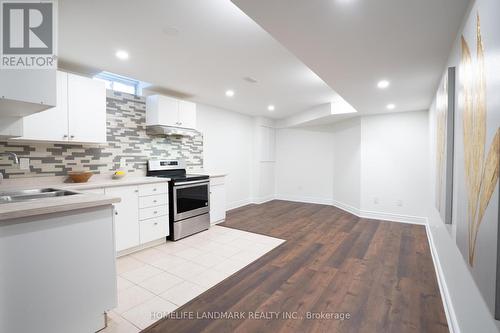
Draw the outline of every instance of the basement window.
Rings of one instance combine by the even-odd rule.
[[[105,83],[107,89],[130,94],[137,95],[139,83],[139,81],[122,76],[115,74],[107,72],[102,72],[94,76],[94,79],[101,81]]]

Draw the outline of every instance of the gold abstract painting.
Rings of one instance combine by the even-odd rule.
[[[436,112],[436,208],[441,212],[442,208],[445,172],[446,152],[446,123],[448,108],[448,75],[445,73],[436,97],[436,106],[435,104]]]
[[[476,52],[474,56],[466,39],[462,34],[461,45],[460,83],[462,91],[463,115],[464,164],[467,201],[468,251],[468,261],[470,266],[474,266],[475,254],[479,230],[486,210],[497,185],[499,176],[500,140],[500,129],[497,128],[492,141],[487,144],[486,139],[487,128],[486,77],[486,72],[484,56],[484,47],[481,33],[480,16],[476,14]]]

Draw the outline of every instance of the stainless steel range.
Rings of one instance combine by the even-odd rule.
[[[181,160],[148,160],[147,176],[170,178],[169,185],[169,212],[170,234],[169,239],[174,241],[204,230],[208,229],[210,225],[210,218],[209,213],[210,209],[209,196],[209,175],[199,175],[187,174],[185,161]]]

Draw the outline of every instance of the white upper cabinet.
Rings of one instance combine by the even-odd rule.
[[[196,128],[196,104],[191,102],[181,100],[180,102],[179,100],[179,127],[194,129]]]
[[[23,117],[23,137],[20,139],[39,141],[63,141],[68,140],[69,135],[68,130],[68,107],[67,90],[68,78],[67,73],[57,71],[57,106],[44,111]]]
[[[153,95],[147,97],[146,106],[146,124],[149,125],[174,126],[174,127],[178,126],[179,119],[178,114],[179,107],[179,103],[177,99],[159,95]]]
[[[147,96],[146,109],[146,122],[148,126],[156,126],[154,125],[162,126],[177,127],[189,129],[196,129],[196,104],[191,102],[179,100],[174,98],[160,95]]]
[[[68,142],[75,143],[102,143],[106,142],[106,90],[103,82],[69,73],[57,71],[57,103],[56,107],[34,114],[23,117],[23,136],[16,139],[35,141]]]
[[[56,105],[56,74],[55,70],[45,69],[24,69],[20,70],[14,69],[0,69],[0,117],[21,117],[45,110]]]
[[[22,118],[18,117],[6,117],[0,116],[0,139],[18,137],[22,135],[23,131],[23,125]]]
[[[106,142],[106,90],[104,82],[72,74],[68,74],[68,109],[69,137],[70,141],[94,143],[102,143]]]

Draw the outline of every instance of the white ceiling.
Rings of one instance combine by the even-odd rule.
[[[468,5],[469,0],[299,0],[233,0],[239,7],[320,76],[333,89],[362,114],[371,113],[387,113],[386,104],[391,103],[397,104],[394,112],[428,109],[445,66],[448,55]],[[391,81],[391,86],[382,92],[375,86],[379,79],[387,79]]]
[[[59,0],[59,60],[64,67],[88,71],[105,70],[147,82],[188,99],[248,114],[281,118],[329,101],[336,96],[335,92],[314,73],[233,4],[228,0],[150,0],[146,1],[128,0]],[[127,61],[120,61],[114,56],[118,49],[129,51],[130,57]],[[235,91],[234,98],[227,98],[224,93],[228,88]],[[248,83],[242,79],[248,76],[258,79],[258,83]],[[267,111],[267,104],[274,104],[277,109],[273,112]]]

